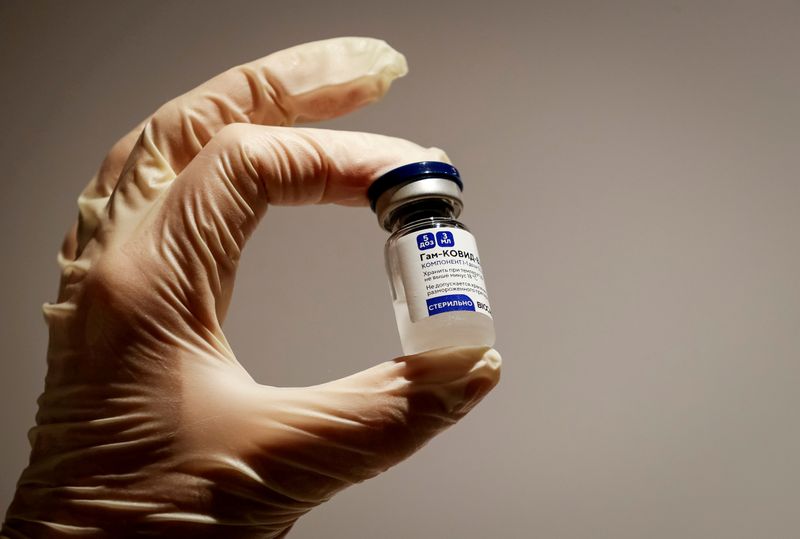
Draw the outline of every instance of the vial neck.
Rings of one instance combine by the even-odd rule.
[[[429,198],[410,202],[395,209],[391,214],[387,223],[389,232],[393,232],[407,225],[427,219],[440,218],[446,218],[455,219],[458,215],[460,208],[456,208],[451,200],[442,198]]]

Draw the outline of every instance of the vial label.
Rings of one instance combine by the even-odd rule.
[[[415,322],[425,318],[452,311],[473,311],[492,318],[482,270],[475,240],[471,233],[463,229],[439,227],[427,229],[409,234],[397,239],[397,251],[401,277],[406,297],[410,321]]]

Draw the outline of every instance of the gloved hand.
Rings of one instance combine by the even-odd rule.
[[[343,379],[309,388],[281,388],[257,384],[237,361],[222,331],[242,248],[269,205],[326,204],[366,205],[366,186],[383,172],[408,162],[447,159],[441,150],[373,134],[279,127],[338,116],[380,98],[406,69],[404,57],[379,40],[343,38],[302,45],[232,69],[167,104],[113,146],[98,173],[79,198],[79,219],[64,242],[59,261],[63,271],[58,301],[43,307],[50,333],[46,384],[30,439],[33,449],[0,535],[5,538],[162,536],[166,537],[283,538],[299,517],[347,486],[374,476],[404,459],[469,411],[498,382],[500,359],[496,351],[476,348],[447,349],[393,360]]]

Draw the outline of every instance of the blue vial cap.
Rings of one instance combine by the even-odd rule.
[[[371,208],[375,212],[378,198],[386,191],[400,185],[427,178],[439,178],[452,181],[457,184],[459,190],[463,190],[463,184],[458,170],[453,166],[447,163],[435,161],[425,161],[408,164],[393,169],[379,177],[368,188],[367,194]]]

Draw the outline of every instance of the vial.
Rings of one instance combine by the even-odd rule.
[[[368,199],[381,227],[391,233],[385,245],[385,260],[403,353],[409,355],[447,346],[492,346],[496,337],[481,264],[474,235],[457,219],[461,213],[463,184],[458,170],[450,164],[432,161],[408,164],[392,170],[377,179],[368,190]]]

